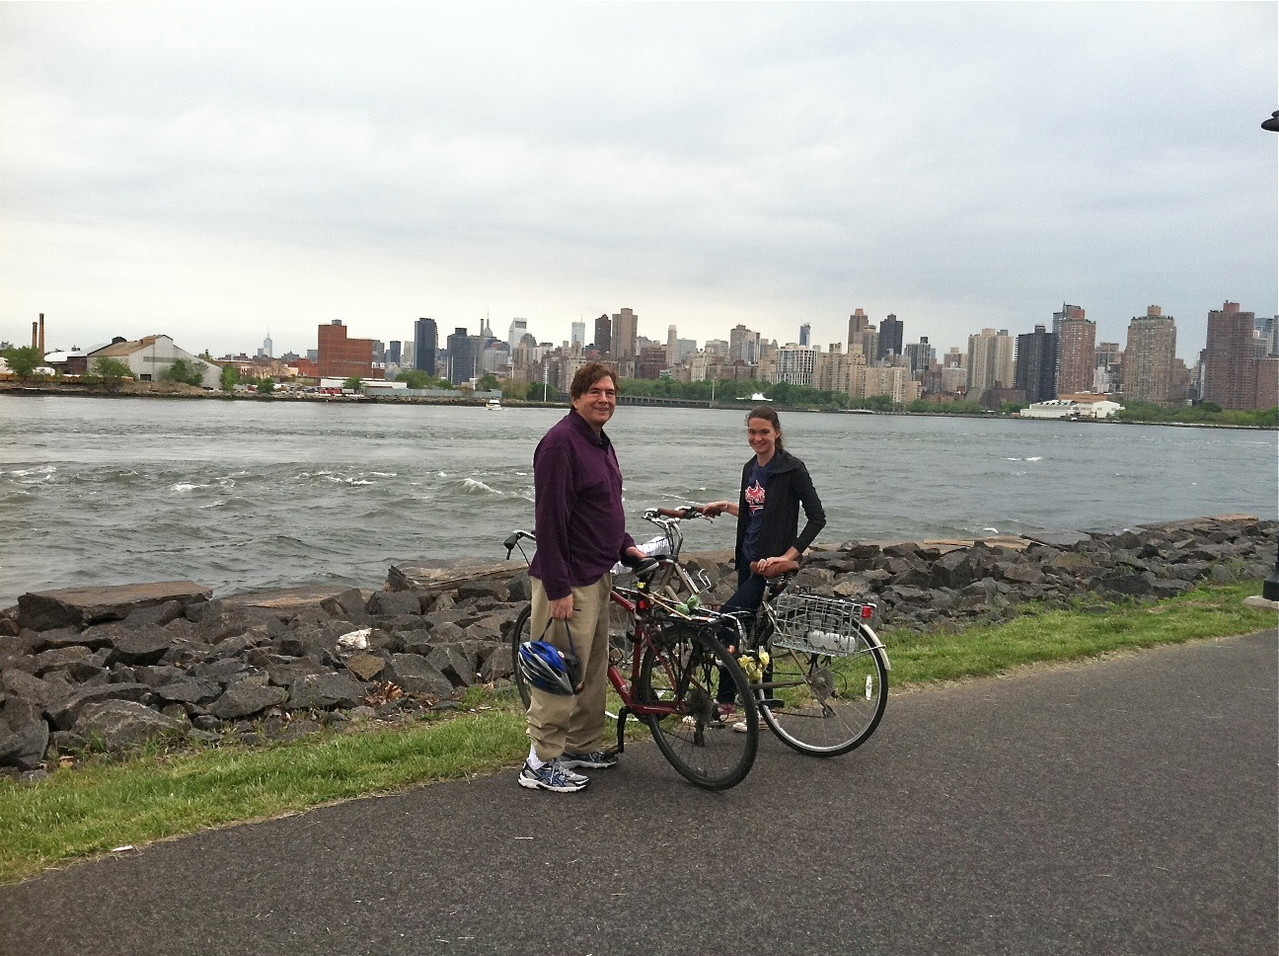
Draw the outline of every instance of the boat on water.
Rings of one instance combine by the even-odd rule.
[[[502,406],[499,398],[491,398],[486,402],[485,409],[492,411],[498,411],[503,410],[503,406]]]

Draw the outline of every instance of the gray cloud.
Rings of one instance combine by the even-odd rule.
[[[1086,307],[1104,339],[1122,341],[1128,319],[1155,302],[1179,319],[1179,353],[1190,360],[1202,345],[1206,312],[1230,297],[1261,315],[1276,310],[1275,139],[1256,125],[1275,107],[1276,7],[1261,3],[1133,4],[108,4],[0,4],[0,206],[4,213],[0,337],[24,341],[35,312],[45,312],[60,347],[165,331],[190,348],[252,351],[269,327],[279,350],[314,347],[316,324],[342,317],[358,337],[407,338],[418,315],[474,330],[487,312],[499,333],[518,314],[545,340],[567,339],[569,321],[632,306],[653,338],[675,323],[684,337],[721,337],[739,321],[786,342],[808,321],[818,342],[842,341],[851,309],[903,317],[908,340],[924,334],[944,350],[986,325],[1027,332],[1067,301]]]

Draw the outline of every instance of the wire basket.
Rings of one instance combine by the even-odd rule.
[[[772,603],[773,620],[776,628],[772,641],[774,646],[790,648],[805,652],[833,656],[851,656],[868,646],[862,634],[863,623],[873,617],[876,605],[800,593],[782,593]]]

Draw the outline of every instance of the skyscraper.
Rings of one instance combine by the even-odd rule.
[[[1145,401],[1163,404],[1171,401],[1176,344],[1176,330],[1173,316],[1163,317],[1160,306],[1148,306],[1146,316],[1131,318],[1122,362],[1123,396],[1126,401]]]
[[[508,332],[507,342],[510,353],[514,354],[528,328],[527,319],[517,317],[512,319]]]
[[[730,332],[728,359],[729,363],[741,361],[753,365],[758,363],[759,353],[760,333],[754,331],[739,323]]]
[[[876,361],[893,356],[901,356],[902,350],[904,329],[903,324],[894,314],[890,314],[879,324],[879,337],[876,355]]]
[[[978,335],[969,336],[967,376],[969,396],[977,399],[988,389],[1011,389],[1015,384],[1014,372],[1015,344],[1006,331],[986,328]]]
[[[433,376],[437,375],[436,368],[438,337],[436,322],[430,318],[419,318],[415,324],[413,367]]]
[[[1056,393],[1058,397],[1074,394],[1088,393],[1092,391],[1095,362],[1096,329],[1095,322],[1086,318],[1084,310],[1078,306],[1063,305],[1063,312],[1054,314],[1054,331],[1057,335],[1058,363],[1056,382]]]
[[[848,346],[849,362],[855,361],[852,357],[855,352],[859,352],[865,364],[872,364],[876,359],[879,335],[878,330],[872,326],[869,319],[861,308],[857,308],[849,320]]]
[[[1033,403],[1051,400],[1055,395],[1055,380],[1057,360],[1057,335],[1046,331],[1044,325],[1036,325],[1033,333],[1018,335],[1016,341],[1015,370],[1015,387],[1024,393],[1027,401]]]
[[[800,326],[799,335],[799,344],[802,346],[807,346],[811,345],[811,326],[809,323],[805,323]]]
[[[577,348],[583,347],[587,344],[586,339],[586,323],[583,321],[576,321],[571,323],[571,336],[570,343],[572,347]]]
[[[594,347],[603,355],[610,354],[612,350],[611,320],[607,314],[603,314],[595,320]]]
[[[1256,362],[1253,343],[1254,313],[1241,311],[1238,303],[1226,301],[1221,311],[1209,311],[1204,362],[1203,400],[1215,402],[1224,409],[1247,409],[1256,407]]]
[[[470,336],[464,327],[458,327],[446,340],[446,347],[448,355],[448,380],[455,385],[463,384],[480,374],[479,363],[479,350],[476,343],[482,343],[482,339]]]
[[[612,353],[615,358],[620,359],[633,358],[637,357],[638,347],[637,315],[629,308],[622,308],[618,314],[614,314],[612,318]]]

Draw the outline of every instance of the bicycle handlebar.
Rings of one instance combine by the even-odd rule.
[[[690,505],[678,509],[662,508],[652,508],[645,511],[644,518],[651,521],[654,517],[660,517],[684,520],[700,517],[711,520],[698,505]]]

